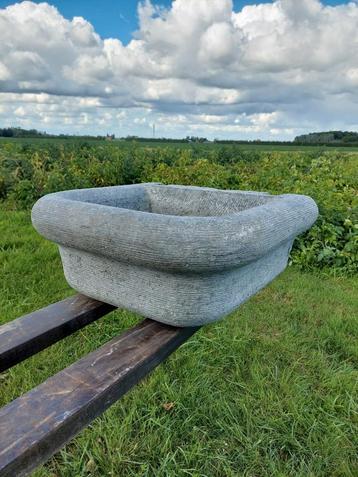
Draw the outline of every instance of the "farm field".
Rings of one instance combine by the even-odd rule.
[[[240,146],[168,144],[164,145],[75,141],[62,143],[50,139],[28,142],[0,141],[0,324],[73,294],[65,282],[56,246],[42,239],[31,226],[29,209],[40,196],[57,190],[151,181],[281,193],[301,193],[311,195],[319,205],[320,216],[315,226],[296,241],[288,269],[276,280],[226,319],[201,330],[143,382],[110,409],[49,462],[34,473],[34,477],[113,476],[183,477],[340,476],[355,477],[358,472],[356,456],[357,445],[358,283],[358,153],[316,149],[302,151],[242,150]],[[140,317],[125,311],[117,311],[0,376],[0,405],[6,404],[135,323]]]
[[[353,152],[358,152],[358,146],[334,146],[314,145],[260,144],[255,144],[235,144],[235,148],[246,151],[304,151],[330,151]],[[138,147],[172,147],[184,149],[189,149],[193,147],[204,149],[222,148],[224,144],[216,143],[192,143],[156,141],[127,141],[116,139],[110,143],[122,148],[132,148],[134,143]],[[65,139],[59,138],[10,138],[0,137],[0,143],[27,144],[42,146],[54,144],[60,144],[64,145],[69,144],[83,143],[84,142],[95,145],[101,145],[106,144],[105,140],[93,138],[86,139],[78,138]]]
[[[300,271],[295,267],[291,267],[268,287],[223,321],[206,327],[199,332],[143,382],[109,410],[47,464],[34,473],[34,477],[113,476],[281,476],[355,476],[358,470],[356,458],[357,430],[354,423],[356,407],[357,388],[358,284],[357,277],[333,277]],[[28,212],[1,211],[0,216],[0,324],[72,294],[63,277],[57,247],[43,239],[32,229]],[[1,385],[0,406],[5,404],[94,349],[139,320],[138,316],[125,311],[117,311],[0,376]]]

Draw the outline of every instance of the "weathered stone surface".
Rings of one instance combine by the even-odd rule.
[[[263,193],[221,190],[184,186],[167,186],[159,184],[134,185],[67,191],[47,195],[36,203],[32,212],[33,224],[40,234],[59,245],[66,279],[74,289],[93,298],[135,311],[152,319],[179,326],[196,326],[217,320],[231,311],[267,284],[285,268],[294,238],[309,228],[317,218],[317,206],[310,197],[298,195],[285,195],[275,196]]]

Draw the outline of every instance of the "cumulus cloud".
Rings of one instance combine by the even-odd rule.
[[[65,19],[56,8],[46,3],[35,4],[27,1],[0,10],[0,66],[1,118],[10,117],[14,123],[58,124],[73,125],[78,117],[78,129],[95,131],[106,122],[120,134],[118,115],[126,111],[127,128],[133,127],[132,133],[145,133],[151,122],[163,123],[163,134],[185,134],[195,130],[211,136],[253,137],[290,136],[310,129],[343,128],[357,128],[358,96],[358,3],[352,2],[333,7],[323,5],[319,0],[277,0],[270,3],[247,6],[235,13],[231,0],[174,0],[169,8],[165,9],[146,0],[138,6],[139,28],[128,46],[116,38],[102,39],[90,23],[80,17]]]

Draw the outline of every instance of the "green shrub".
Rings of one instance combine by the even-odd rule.
[[[222,165],[222,151],[220,151],[220,164],[203,160],[177,161],[172,167],[161,163],[154,167],[145,179],[168,183],[186,184],[248,190],[259,190],[274,193],[295,193],[309,195],[315,199],[319,207],[320,215],[315,225],[305,234],[299,237],[295,242],[290,261],[303,269],[324,269],[330,273],[351,275],[358,272],[358,206],[357,185],[358,154],[349,154],[325,153],[316,158],[316,154],[296,153],[261,153],[258,159],[256,151],[251,160],[249,155],[236,161],[226,159],[226,166]]]

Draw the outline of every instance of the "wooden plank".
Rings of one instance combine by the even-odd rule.
[[[65,337],[71,334],[115,309],[113,306],[94,300],[83,295],[78,294],[12,321],[0,327],[0,373],[5,370],[42,350]]]
[[[144,321],[49,379],[39,386],[6,406],[0,410],[0,477],[26,476],[37,466],[46,460],[153,369],[193,334],[199,328],[178,328],[148,320]]]

